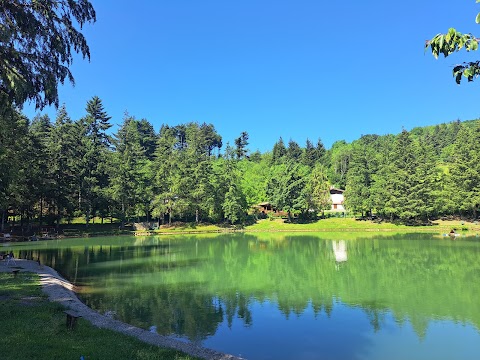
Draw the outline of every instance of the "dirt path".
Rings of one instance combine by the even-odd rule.
[[[191,355],[205,359],[218,360],[240,360],[241,358],[215,351],[210,349],[199,347],[193,344],[180,341],[163,336],[113,319],[103,315],[91,309],[81,302],[73,291],[74,286],[69,282],[63,278],[53,269],[47,266],[40,265],[34,261],[19,259],[15,259],[16,265],[12,263],[7,266],[6,260],[0,261],[0,272],[10,272],[16,268],[22,271],[33,272],[39,275],[43,291],[48,297],[50,301],[59,303],[66,307],[76,312],[95,326],[112,330],[131,336],[135,337],[144,342],[156,346],[176,349]]]

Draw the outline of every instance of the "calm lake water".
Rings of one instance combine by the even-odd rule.
[[[453,241],[446,237],[419,234],[372,236],[368,234],[239,234],[211,236],[188,236],[135,238],[125,237],[82,239],[23,244],[15,249],[20,256],[40,256],[42,262],[53,267],[82,289],[80,296],[86,304],[101,312],[113,311],[119,319],[143,328],[251,359],[468,359],[477,358],[480,351],[480,237],[463,237]]]

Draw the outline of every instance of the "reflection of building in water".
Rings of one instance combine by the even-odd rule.
[[[341,240],[339,241],[334,241],[332,242],[334,254],[335,256],[335,261],[338,263],[346,262],[347,260],[347,248],[345,240]]]

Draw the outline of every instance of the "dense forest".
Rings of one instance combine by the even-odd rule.
[[[60,107],[54,120],[45,115],[38,115],[30,120],[16,110],[3,110],[0,119],[0,205],[2,232],[9,218],[24,226],[34,223],[54,225],[80,216],[85,218],[87,225],[95,217],[120,219],[123,224],[130,220],[139,219],[167,224],[177,221],[244,223],[256,204],[267,201],[291,218],[312,219],[330,207],[329,186],[345,189],[346,208],[352,214],[411,224],[428,222],[439,217],[452,215],[476,219],[480,201],[480,121],[455,122],[405,131],[397,135],[365,135],[351,143],[337,141],[327,150],[320,139],[314,142],[308,140],[303,147],[290,138],[287,143],[281,138],[274,144],[272,150],[264,153],[249,151],[248,132],[242,132],[232,145],[224,143],[212,124],[187,123],[175,126],[162,125],[157,133],[149,121],[125,114],[121,125],[114,134],[111,130],[111,119],[98,96],[86,103],[85,115],[81,119],[71,120],[64,105]]]

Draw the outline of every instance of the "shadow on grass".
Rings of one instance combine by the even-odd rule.
[[[80,318],[74,331],[66,329],[64,309],[60,304],[50,302],[42,295],[38,275],[30,273],[21,273],[15,278],[9,273],[0,273],[0,298],[2,302],[0,307],[1,329],[0,344],[2,360],[33,359],[80,359],[83,355],[84,359],[125,360],[131,360],[176,359],[181,360],[196,359],[176,351],[149,345],[131,337],[108,330],[96,328],[87,321]],[[34,301],[36,306],[26,306]]]

